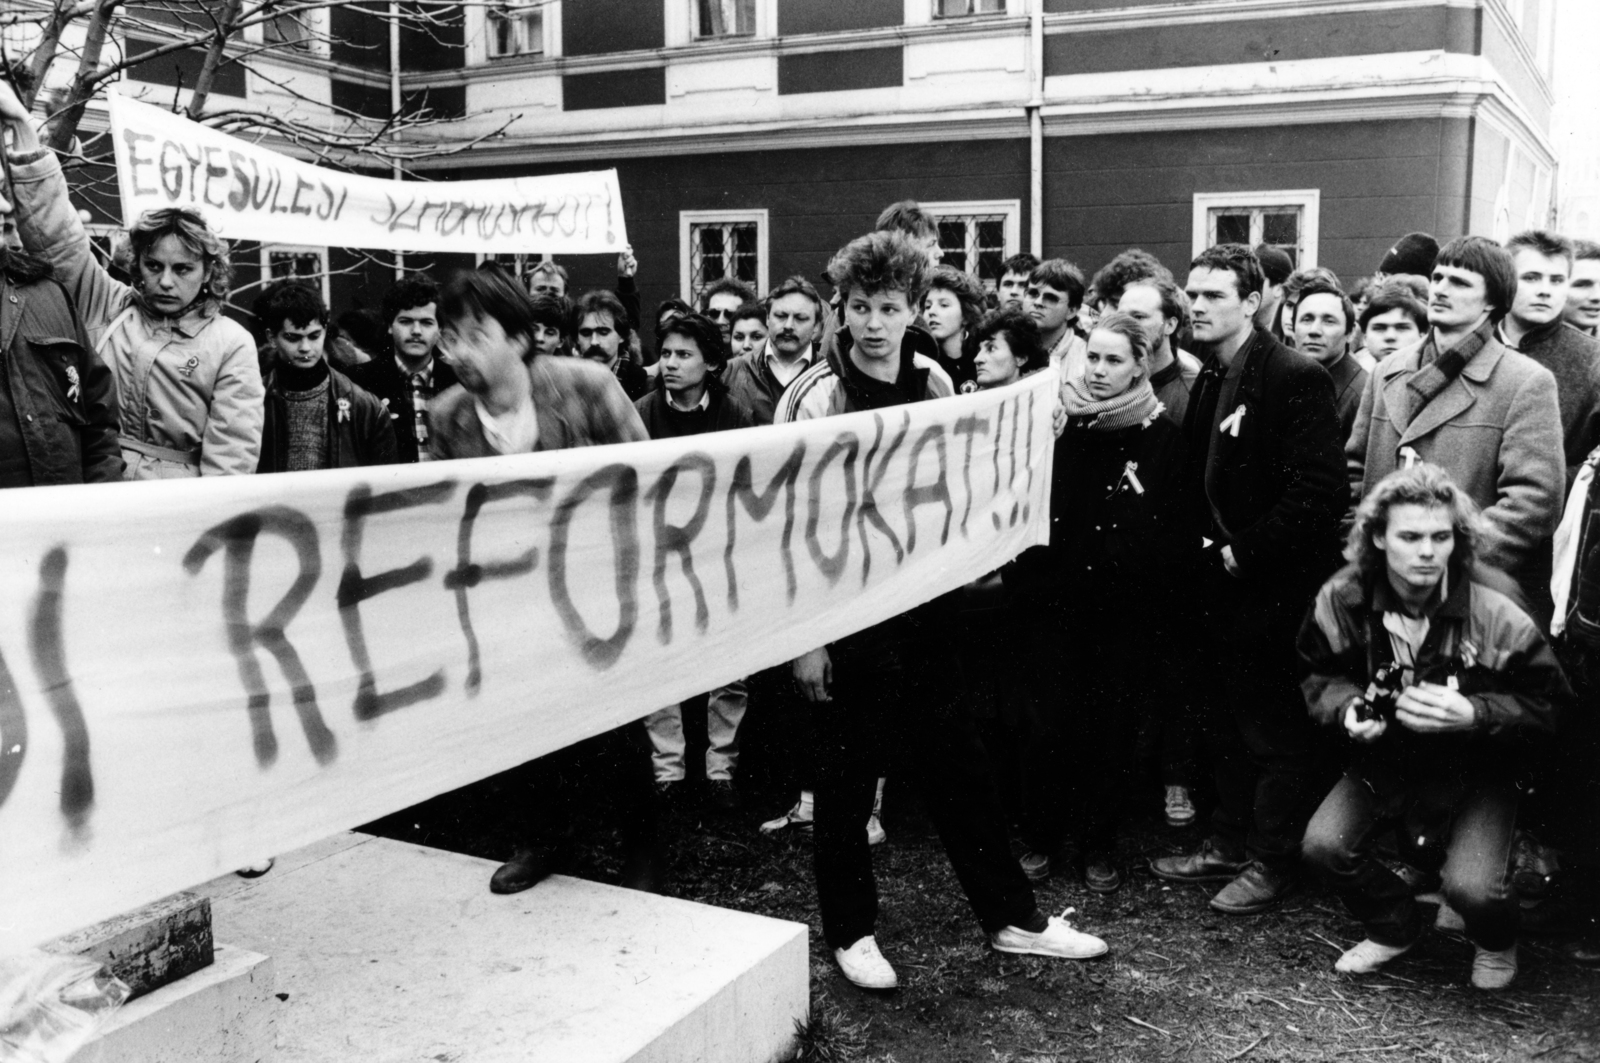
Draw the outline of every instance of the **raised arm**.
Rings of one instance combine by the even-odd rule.
[[[54,153],[41,148],[29,115],[8,84],[0,80],[0,120],[13,135],[12,168],[16,225],[24,249],[51,262],[57,278],[71,295],[93,344],[98,345],[107,327],[127,306],[131,289],[112,278],[97,262],[81,219],[69,199],[66,180]]]

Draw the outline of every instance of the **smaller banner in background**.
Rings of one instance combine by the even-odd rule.
[[[616,170],[545,176],[450,182],[395,181],[340,172],[303,162],[112,92],[109,102],[124,225],[130,224],[145,210],[170,207],[197,208],[224,237],[262,242],[426,252],[578,254],[616,253],[628,244]]]

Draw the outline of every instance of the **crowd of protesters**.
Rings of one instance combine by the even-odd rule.
[[[1049,373],[1059,397],[1049,546],[1032,549],[985,580],[707,695],[706,790],[717,809],[738,810],[739,729],[749,706],[809,705],[792,807],[760,829],[811,833],[823,933],[845,977],[864,988],[891,989],[899,976],[878,948],[871,846],[882,843],[885,782],[916,790],[991,946],[1002,951],[1087,960],[1107,943],[1039,910],[1033,886],[1057,873],[1110,893],[1131,873],[1118,841],[1145,751],[1158,753],[1167,823],[1185,827],[1209,791],[1211,827],[1195,850],[1149,863],[1162,880],[1217,883],[1212,908],[1243,917],[1268,911],[1309,872],[1331,884],[1366,933],[1336,967],[1370,973],[1409,949],[1424,932],[1424,910],[1474,943],[1473,985],[1501,989],[1516,976],[1518,922],[1557,846],[1592,847],[1600,641],[1600,246],[1534,230],[1506,241],[1406,234],[1371,275],[1351,284],[1269,246],[1218,245],[1195,256],[1183,278],[1135,248],[1089,277],[1064,258],[1011,257],[989,291],[974,275],[939,264],[937,226],[912,201],[897,204],[826,263],[831,299],[798,275],[764,293],[728,278],[642,322],[632,254],[621,256],[617,289],[570,293],[564,268],[546,261],[521,278],[493,265],[436,281],[411,273],[384,294],[380,315],[332,315],[316,287],[294,279],[269,285],[253,303],[256,337],[227,313],[230,247],[192,210],[152,210],[130,229],[128,285],[97,261],[54,154],[41,149],[21,104],[1,86],[15,224],[0,283],[0,487],[279,472],[501,455],[746,428],[943,399]],[[584,787],[604,786],[621,806],[627,886],[662,890],[670,855],[660,813],[687,781],[681,704],[533,764],[518,848],[489,883],[500,894],[531,888],[563,863]],[[1009,744],[973,716],[964,602],[991,595],[1018,683]],[[1577,939],[1572,956],[1600,962],[1593,940]],[[652,331],[654,360],[645,364],[639,329]]]

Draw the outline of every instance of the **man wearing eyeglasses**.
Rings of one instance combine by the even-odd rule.
[[[754,287],[734,278],[724,278],[711,283],[700,296],[700,313],[719,325],[725,343],[731,343],[731,332],[735,314],[743,305],[759,302],[759,297]]]

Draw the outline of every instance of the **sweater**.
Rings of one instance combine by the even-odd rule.
[[[1527,333],[1517,345],[1506,344],[1549,370],[1556,380],[1566,471],[1566,484],[1570,487],[1577,470],[1600,441],[1600,342],[1558,319]]]

